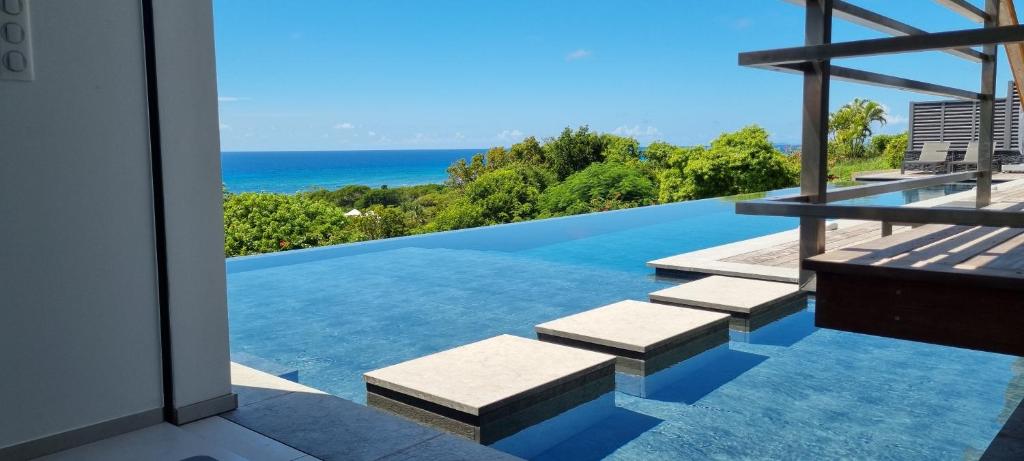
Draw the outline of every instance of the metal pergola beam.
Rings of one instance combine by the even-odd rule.
[[[944,49],[1017,42],[1024,42],[1024,26],[1014,25],[964,30],[865,40],[748,52],[739,53],[739,64],[743,66],[761,67],[810,62],[828,61],[833,59],[859,57],[920,51],[944,50]]]
[[[798,216],[804,219],[810,218],[823,219],[844,219],[921,224],[941,224],[998,227],[1024,228],[1024,211],[1005,211],[986,209],[944,207],[924,208],[893,206],[850,206],[808,203],[780,202],[756,200],[736,203],[736,213],[748,215],[786,216]]]
[[[972,21],[978,23],[982,23],[988,19],[989,15],[984,11],[965,0],[934,0],[939,4]]]
[[[913,26],[841,0],[834,0],[833,7],[833,15],[852,23],[893,36],[923,35],[928,32]],[[980,52],[968,47],[945,50],[942,51],[952,55],[975,62],[981,62],[985,56]],[[799,6],[806,6],[806,0],[785,0]]]
[[[981,75],[981,93],[987,96],[980,102],[980,119],[979,123],[977,168],[979,172],[976,191],[976,206],[980,208],[988,206],[991,200],[992,164],[994,145],[994,129],[997,52],[997,44],[986,44],[983,48],[986,58],[982,64]],[[1000,0],[985,0],[985,13],[984,28],[989,29],[998,26]],[[1007,96],[1012,101],[1012,93]]]
[[[830,61],[818,61],[805,64],[803,71],[803,109],[801,159],[800,192],[812,203],[827,203],[828,165],[827,161],[829,102],[831,67]],[[814,282],[814,273],[802,267],[803,260],[825,252],[825,223],[823,219],[808,217],[800,217],[798,250],[801,263],[798,282],[801,289],[810,288]],[[805,11],[805,46],[827,46],[832,40],[832,24],[833,0],[807,0]]]
[[[982,100],[984,96],[977,92],[899,77],[851,68],[832,65],[831,72],[833,79],[851,82],[910,91],[926,94],[968,100]],[[803,63],[768,67],[769,69],[794,73],[802,73],[809,64]]]

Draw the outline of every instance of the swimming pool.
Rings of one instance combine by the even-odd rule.
[[[468,230],[227,260],[231,350],[296,369],[302,383],[357,402],[364,402],[363,372],[504,333],[533,337],[533,325],[626,298],[639,299],[671,282],[655,279],[645,261],[794,228],[795,219],[736,215],[730,199],[706,200]],[[979,456],[1024,393],[1024,362],[1021,358],[813,328],[813,302],[809,308],[758,330],[758,335],[734,335],[726,353],[699,375],[699,385],[677,392],[670,388],[643,399],[617,392],[615,414],[540,456],[545,459],[846,458],[943,459]],[[958,188],[931,188],[879,196],[859,203],[900,204],[951,192]]]

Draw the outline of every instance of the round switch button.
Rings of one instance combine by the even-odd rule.
[[[10,51],[3,56],[3,64],[5,68],[13,72],[23,72],[27,67],[27,59],[21,52],[15,51]]]
[[[18,23],[5,23],[0,29],[0,38],[7,42],[14,44],[19,44],[24,40],[25,36],[24,30]]]
[[[6,13],[12,15],[17,15],[21,13],[23,8],[22,0],[3,0],[3,8]]]

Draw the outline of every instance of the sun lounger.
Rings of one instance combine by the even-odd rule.
[[[935,172],[945,171],[946,159],[950,144],[949,142],[925,142],[922,147],[920,156],[918,160],[910,161],[904,160],[901,170],[901,174],[905,173],[907,166],[917,166],[924,170]]]
[[[958,166],[965,166],[969,167],[973,165],[976,170],[978,164],[979,146],[977,141],[973,141],[968,144],[964,160],[948,162],[948,172],[955,172]]]

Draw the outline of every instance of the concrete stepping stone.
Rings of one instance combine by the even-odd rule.
[[[807,294],[795,284],[780,282],[721,276],[712,276],[650,293],[650,300],[653,302],[727,313],[732,314],[731,328],[743,331],[752,331],[772,321],[803,309],[806,305]]]
[[[368,405],[486,444],[491,444],[539,423],[604,396],[614,390],[614,356],[508,335],[502,335],[365,373]]]
[[[644,376],[653,374],[712,348],[728,342],[729,314],[697,309],[682,308],[633,300],[626,300],[540,324],[535,327],[539,340],[615,355],[617,371],[633,375]]]

